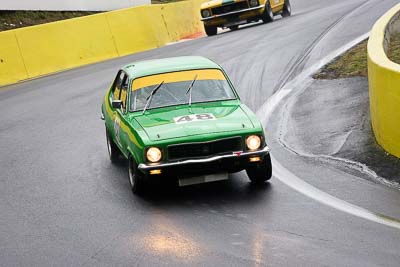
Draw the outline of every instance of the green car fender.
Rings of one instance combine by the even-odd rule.
[[[129,130],[131,135],[135,135],[129,138],[128,139],[127,146],[128,158],[130,154],[134,159],[136,163],[140,163],[145,161],[143,151],[146,143],[148,143],[148,138],[144,130],[137,121],[133,118],[132,118],[130,123],[129,124]],[[135,130],[131,127],[132,123],[135,127]],[[131,141],[133,137],[135,142]]]
[[[241,107],[244,111],[248,117],[251,121],[253,125],[254,128],[257,129],[262,130],[260,131],[264,132],[264,129],[260,121],[257,117],[246,105],[242,104],[241,103]]]

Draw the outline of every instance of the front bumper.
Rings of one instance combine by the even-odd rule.
[[[250,20],[253,18],[258,17],[263,13],[265,7],[262,5],[258,6],[244,9],[225,13],[223,14],[213,15],[209,17],[203,18],[200,20],[203,21],[205,25],[212,25],[223,26],[229,24],[235,24],[235,22],[238,22]]]
[[[172,174],[185,172],[185,170],[188,172],[194,172],[208,170],[210,170],[206,172],[215,172],[215,170],[238,170],[243,169],[250,165],[257,164],[257,162],[249,162],[250,158],[258,156],[262,158],[269,153],[269,148],[266,146],[261,150],[245,152],[234,152],[230,154],[219,155],[207,158],[197,159],[191,159],[174,162],[154,164],[144,164],[142,163],[138,165],[138,169],[146,174],[152,170],[162,170],[168,172]]]

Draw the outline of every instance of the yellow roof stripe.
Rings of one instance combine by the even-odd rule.
[[[192,81],[197,74],[197,80],[226,80],[225,76],[220,70],[216,69],[202,69],[200,70],[194,70],[174,72],[160,74],[154,75],[138,78],[133,81],[132,87],[132,91],[135,90],[146,87],[159,84],[163,81],[166,83],[178,82],[187,81]]]

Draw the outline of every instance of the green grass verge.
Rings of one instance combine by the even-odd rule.
[[[98,13],[100,12],[82,11],[0,11],[0,31],[10,30],[23,27],[30,26],[67,19],[84,16]]]
[[[365,40],[348,51],[344,54],[322,68],[318,73],[314,74],[313,78],[318,79],[336,79],[340,78],[361,77],[367,77],[368,74],[367,69],[367,44],[368,40]],[[388,58],[394,62],[400,64],[400,33],[399,33],[392,36],[388,52]]]
[[[367,77],[367,40],[357,45],[348,51],[344,54],[325,66],[317,73],[312,76],[316,79],[333,79],[353,77],[362,76]]]
[[[400,64],[400,33],[396,33],[398,34],[395,34],[391,37],[389,49],[388,54],[388,58],[392,61],[397,63]]]

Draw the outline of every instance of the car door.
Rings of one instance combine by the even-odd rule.
[[[118,139],[121,150],[126,154],[127,150],[128,140],[128,133],[129,129],[128,122],[126,118],[128,111],[127,102],[128,104],[128,84],[129,80],[128,75],[127,75],[123,72],[124,75],[121,78],[120,91],[120,95],[119,99],[120,101],[121,99],[122,103],[121,109],[117,109],[116,111],[115,124],[118,125],[118,135],[119,133]],[[125,126],[126,127],[121,127],[121,126]]]
[[[121,119],[119,114],[121,114],[121,113],[120,109],[114,108],[112,108],[113,111],[110,120],[109,124],[109,128],[114,134],[112,136],[116,144],[121,148],[122,148],[122,146],[120,138],[120,128]],[[125,74],[122,70],[120,70],[117,75],[115,79],[111,91],[111,101],[118,100],[122,99],[121,98],[121,94],[122,90],[121,91],[123,81],[126,75]]]

